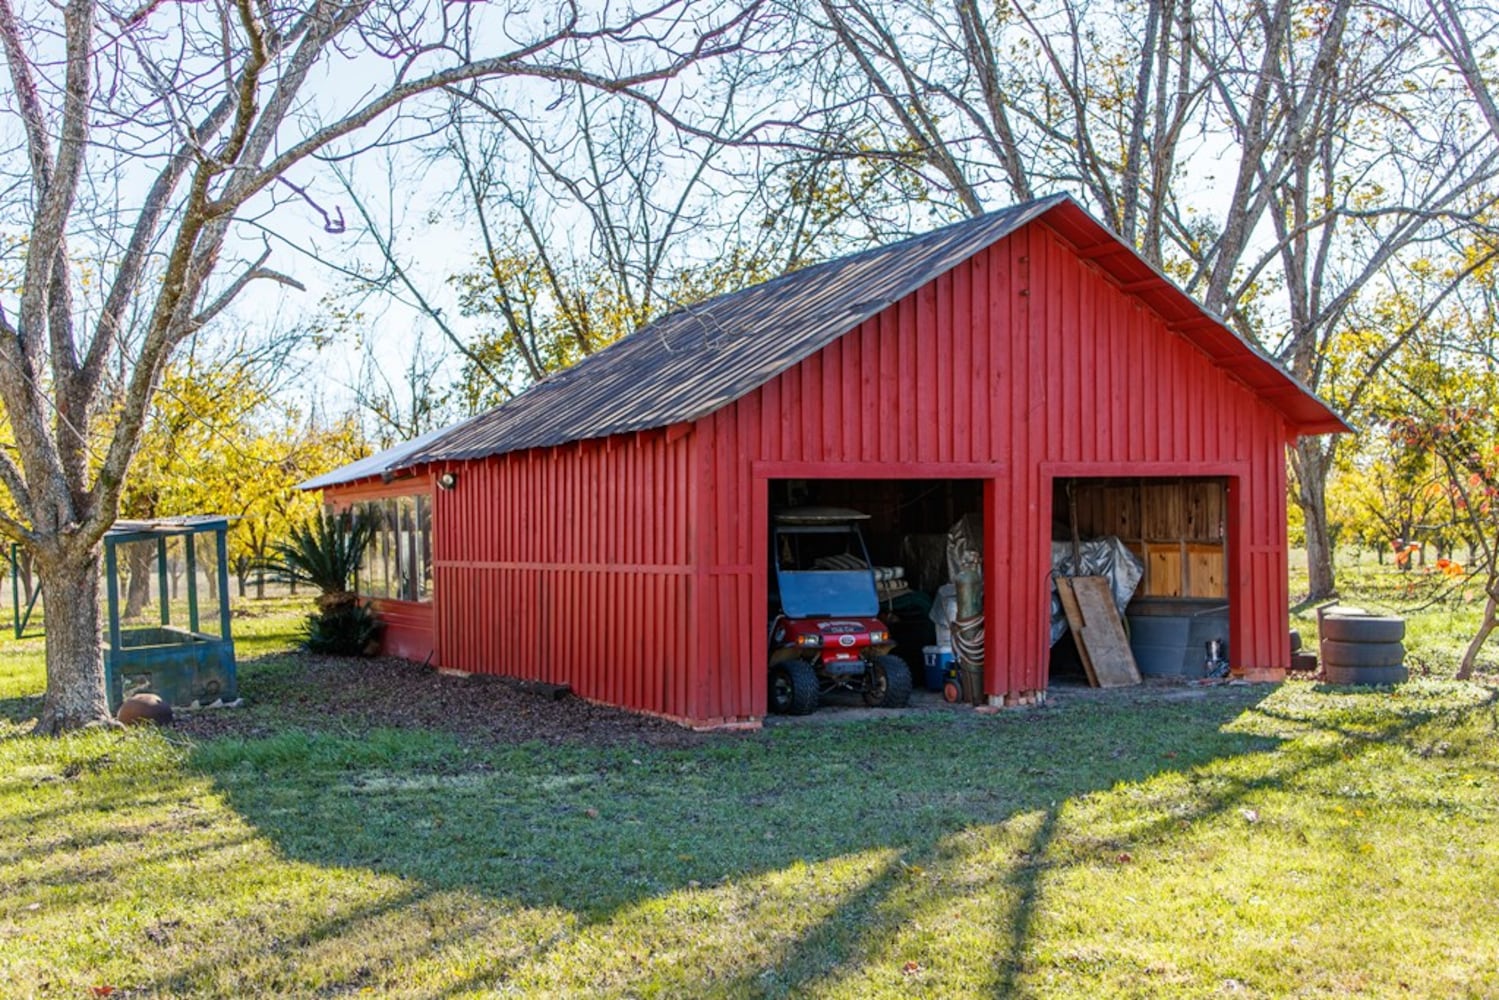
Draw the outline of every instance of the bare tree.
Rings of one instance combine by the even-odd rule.
[[[450,88],[446,125],[428,146],[424,169],[452,177],[452,193],[441,214],[416,222],[470,238],[473,254],[440,288],[417,251],[410,220],[392,209],[398,199],[366,200],[347,192],[379,265],[356,280],[426,315],[462,361],[461,404],[470,411],[483,409],[645,324],[660,313],[796,268],[881,230],[869,213],[899,192],[884,180],[888,163],[826,156],[767,142],[759,133],[781,127],[767,110],[781,95],[767,96],[767,84],[779,81],[751,52],[738,60],[715,62],[712,74],[700,73],[690,96],[646,101],[585,86],[570,86],[553,101],[562,116],[542,120],[498,103],[483,85]]]
[[[0,0],[0,33],[10,88],[3,116],[25,153],[1,185],[0,221],[25,236],[21,280],[5,291],[0,326],[0,397],[17,447],[0,456],[0,474],[17,514],[0,516],[0,531],[22,543],[35,559],[47,602],[47,686],[38,729],[52,733],[107,719],[99,640],[99,541],[112,523],[152,396],[176,345],[219,315],[253,281],[290,281],[248,242],[238,222],[317,212],[330,232],[342,227],[341,213],[315,197],[316,160],[398,140],[429,127],[423,95],[480,80],[558,81],[658,100],[684,68],[736,48],[749,28],[754,7],[705,9],[681,0],[661,0],[643,12],[585,14],[569,2],[547,19],[519,4],[480,5],[388,0],[121,5],[83,0],[52,6],[36,0]],[[111,364],[124,376],[120,392],[106,413],[101,390]],[[358,82],[336,89],[325,82],[339,74]]]
[[[1493,266],[1499,259],[1499,234],[1479,234],[1475,239],[1452,247],[1445,268],[1469,276],[1440,307],[1417,316],[1418,331],[1392,371],[1401,394],[1378,412],[1379,426],[1400,446],[1426,456],[1439,471],[1444,494],[1469,540],[1469,563],[1463,585],[1480,584],[1485,598],[1483,615],[1465,649],[1455,677],[1469,680],[1488,640],[1499,626],[1499,289]]]
[[[1499,12],[1489,3],[1460,3],[1455,0],[1427,0],[1425,7],[1429,20],[1417,16],[1411,20],[1415,27],[1430,35],[1443,50],[1474,99],[1491,133],[1499,137],[1499,102],[1495,93],[1498,68],[1495,64],[1495,44],[1499,39]],[[1403,11],[1391,10],[1392,16],[1403,16]]]
[[[1482,79],[1463,31],[1476,23],[1447,0],[1408,0],[1403,8],[1346,0],[1311,6],[1280,0],[1231,5],[1163,0],[1128,6],[1093,0],[988,6],[969,0],[913,5],[884,0],[785,0],[825,42],[819,71],[833,91],[828,103],[840,113],[860,101],[885,150],[957,213],[977,213],[1000,203],[1057,190],[1077,191],[1095,214],[1203,302],[1337,405],[1354,406],[1388,354],[1349,383],[1324,383],[1324,360],[1360,302],[1399,281],[1430,245],[1478,225],[1490,213],[1499,173],[1499,148],[1492,129],[1473,130],[1475,99],[1445,84],[1453,65],[1468,78]],[[1335,584],[1324,503],[1332,442],[1304,441],[1292,456],[1307,524],[1312,595],[1331,594]],[[1443,38],[1450,58],[1429,43]]]

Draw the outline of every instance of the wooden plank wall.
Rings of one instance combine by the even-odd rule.
[[[1232,641],[1237,663],[1283,668],[1288,662],[1283,417],[1037,222],[940,277],[801,364],[698,424],[704,456],[700,526],[706,571],[719,582],[704,597],[700,622],[721,622],[744,613],[733,604],[747,592],[753,602],[752,625],[765,620],[763,561],[749,531],[763,532],[764,503],[753,484],[781,476],[875,478],[963,476],[987,479],[989,693],[1024,693],[1046,687],[1051,481],[1056,476],[1178,476],[1207,473],[1225,478],[1230,561],[1222,570],[1233,607]],[[698,702],[711,716],[729,717],[764,713],[764,640],[734,637]]]
[[[1182,478],[1095,482],[1087,480],[1073,481],[1079,532],[1085,538],[1114,534],[1141,559],[1146,571],[1138,596],[1227,599],[1225,481]]]
[[[689,509],[692,437],[656,431],[460,464],[456,489],[435,492],[434,536],[439,662],[446,667],[571,685],[579,696],[683,720],[697,718],[688,698],[695,665],[687,641],[693,623]]]

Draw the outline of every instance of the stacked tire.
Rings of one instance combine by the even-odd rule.
[[[1405,650],[1403,643],[1405,624],[1400,617],[1371,615],[1344,608],[1322,616],[1319,624],[1320,654],[1324,680],[1331,684],[1354,685],[1390,685],[1402,683],[1408,679],[1408,671],[1404,664]]]

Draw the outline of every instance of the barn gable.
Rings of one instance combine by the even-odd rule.
[[[1052,509],[1053,484],[1075,477],[1213,477],[1231,484],[1232,513],[1224,529],[1233,577],[1234,652],[1245,664],[1284,666],[1286,583],[1284,443],[1297,429],[1273,400],[1263,397],[1142,298],[1041,218],[969,258],[760,387],[696,424],[705,504],[698,518],[712,584],[702,596],[709,617],[730,618],[746,601],[758,607],[751,620],[765,616],[765,580],[749,569],[747,556],[765,545],[764,536],[746,546],[744,525],[759,527],[777,502],[768,485],[780,481],[959,479],[982,482],[987,531],[986,577],[1010,582],[993,590],[987,621],[991,647],[1007,651],[987,690],[1002,695],[1046,689],[1048,588],[1053,521],[1066,513]],[[709,716],[756,691],[758,637],[747,636],[739,674],[720,680],[704,706]]]

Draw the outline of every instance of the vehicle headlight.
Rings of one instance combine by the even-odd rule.
[[[822,644],[821,637],[817,635],[801,635],[797,637],[797,645],[801,647],[820,647]]]
[[[889,632],[882,630],[872,630],[870,633],[870,639],[871,643],[878,644],[883,643],[889,640]]]

